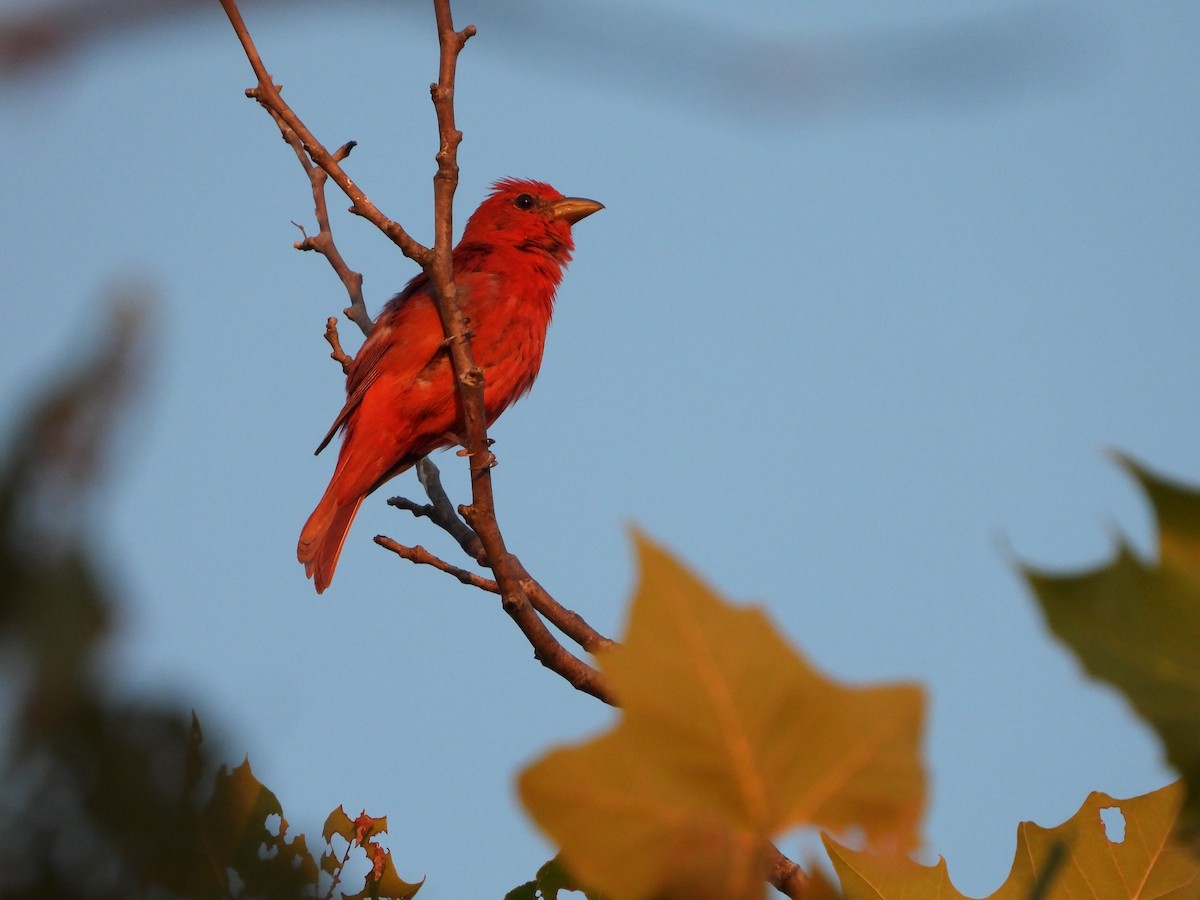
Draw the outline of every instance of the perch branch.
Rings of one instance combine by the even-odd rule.
[[[430,459],[424,458],[417,465],[418,476],[431,503],[419,504],[402,497],[391,497],[387,502],[394,507],[407,510],[415,516],[428,518],[457,541],[465,553],[481,565],[487,565],[487,558],[477,533],[461,519],[442,485],[438,468]],[[598,632],[579,614],[563,606],[534,578],[517,558],[512,556],[513,564],[517,570],[521,585],[534,608],[552,624],[585,650],[592,653],[614,646],[615,642]]]
[[[549,631],[526,594],[521,568],[507,552],[496,521],[490,478],[491,455],[488,445],[483,399],[484,375],[472,357],[466,325],[457,303],[452,264],[452,203],[458,180],[457,149],[463,135],[454,127],[454,82],[458,55],[475,31],[474,26],[455,31],[448,0],[434,0],[440,53],[438,79],[430,88],[438,125],[439,145],[434,183],[435,241],[432,250],[416,242],[400,224],[383,215],[341,168],[341,163],[354,145],[347,144],[331,155],[281,97],[280,90],[267,71],[234,0],[220,0],[259,82],[246,93],[269,111],[309,172],[309,164],[326,172],[351,201],[351,211],[373,223],[425,271],[432,284],[449,351],[464,421],[472,484],[472,505],[465,508],[464,519],[477,535],[500,589],[502,605],[533,647],[535,657],[574,686],[611,703],[613,699],[602,674],[566,650]],[[323,213],[324,179],[313,175],[311,179],[319,217]],[[319,234],[309,246],[320,251],[324,243]]]
[[[320,232],[311,239],[306,233],[296,248],[321,252],[342,279],[352,300],[345,314],[368,333],[371,324],[361,297],[361,276],[348,268],[333,242],[323,188],[330,177],[351,201],[350,211],[372,222],[425,271],[433,286],[463,415],[464,448],[470,460],[472,503],[455,510],[441,486],[436,467],[424,460],[418,470],[432,503],[426,507],[399,499],[393,504],[427,517],[454,536],[469,556],[493,569],[495,581],[447,563],[419,546],[407,547],[380,535],[375,542],[415,563],[431,565],[470,585],[501,594],[502,606],[534,649],[535,658],[577,688],[611,705],[619,705],[604,675],[567,651],[548,629],[542,615],[588,651],[614,645],[575,613],[561,606],[507,549],[497,522],[491,480],[492,456],[486,431],[483,373],[471,355],[470,336],[457,301],[452,262],[452,203],[458,180],[457,149],[463,137],[455,125],[453,99],[457,58],[476,29],[454,30],[449,0],[433,0],[439,41],[439,76],[430,89],[438,125],[439,145],[434,183],[435,239],[432,250],[418,243],[397,223],[383,215],[340,167],[355,145],[351,141],[330,155],[282,98],[259,55],[234,0],[220,0],[259,82],[245,93],[268,110],[309,175]],[[771,883],[790,897],[802,897],[807,879],[799,866],[771,847]],[[334,358],[347,368],[350,360],[341,347],[335,319],[328,320],[326,334]]]
[[[447,342],[462,414],[472,489],[472,502],[458,511],[477,536],[500,590],[503,610],[513,619],[534,650],[535,658],[577,688],[611,704],[615,700],[603,674],[566,650],[551,633],[535,609],[524,586],[523,566],[508,552],[496,518],[491,478],[492,457],[486,432],[483,373],[474,360],[465,323],[457,301],[452,262],[452,203],[458,180],[457,150],[463,135],[456,129],[453,99],[458,56],[476,30],[471,25],[458,32],[454,27],[449,0],[433,0],[439,43],[439,79],[430,89],[438,126],[439,146],[434,186],[435,236],[431,265],[427,268]]]

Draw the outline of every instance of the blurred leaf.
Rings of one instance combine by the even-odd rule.
[[[95,693],[89,670],[97,642],[106,634],[110,617],[108,588],[85,541],[89,533],[91,502],[116,436],[117,426],[142,375],[146,300],[124,296],[114,303],[106,331],[92,337],[79,360],[34,383],[45,386],[12,427],[0,468],[0,624],[22,647],[29,683],[22,712],[30,734],[63,728],[70,732]]]
[[[226,865],[246,856],[257,856],[259,848],[271,837],[264,824],[269,815],[282,815],[282,809],[276,797],[254,777],[247,759],[231,772],[223,767],[217,775],[214,791],[202,815],[208,846],[214,858]]]
[[[9,429],[0,463],[0,642],[7,730],[0,767],[0,896],[75,896],[82,891],[78,873],[87,872],[86,891],[89,897],[125,897],[152,871],[177,882],[187,881],[195,820],[184,798],[202,762],[198,736],[180,710],[115,698],[99,675],[102,644],[112,619],[113,594],[92,547],[94,499],[116,439],[119,424],[144,373],[146,298],[140,289],[116,297],[107,326],[89,330],[83,347],[43,376],[29,378],[39,388]]]
[[[142,376],[144,303],[124,302],[115,311],[107,334],[88,334],[87,352],[56,375],[16,423],[0,463],[0,648],[6,681],[1,687],[13,726],[0,757],[0,896],[117,898],[172,895],[193,898],[261,897],[282,900],[312,896],[319,872],[302,835],[290,841],[278,799],[255,779],[247,762],[231,772],[221,769],[208,801],[200,806],[201,783],[217,768],[195,713],[186,716],[186,706],[161,707],[115,697],[98,662],[116,599],[104,578],[91,544],[93,496],[112,450],[116,426]],[[268,825],[278,816],[277,834]]]
[[[843,893],[832,883],[817,863],[810,861],[806,870],[809,876],[809,880],[803,895],[803,900],[845,900]]]
[[[254,777],[249,762],[245,761],[231,772],[223,768],[218,772],[213,794],[201,813],[203,853],[217,876],[203,885],[203,896],[223,896],[229,889],[224,875],[228,870],[236,873],[246,896],[302,896],[317,877],[317,864],[308,851],[303,835],[289,842],[286,835],[287,823],[280,804],[275,795]],[[272,834],[266,825],[270,816],[280,817],[279,834]]]
[[[1028,570],[1024,573],[1035,593],[1053,633],[1074,651],[1090,675],[1116,686],[1163,740],[1169,762],[1182,774],[1189,789],[1181,824],[1185,834],[1195,837],[1200,829],[1200,522],[1200,492],[1161,479],[1130,460],[1121,460],[1150,497],[1159,527],[1159,561],[1143,561],[1124,541],[1109,565],[1078,575],[1054,575]]]
[[[1092,793],[1072,819],[1050,830],[1025,821],[1018,827],[1016,855],[1007,881],[987,900],[1149,900],[1193,900],[1200,895],[1200,862],[1170,836],[1179,812],[1183,793],[1178,783],[1142,796],[1120,801],[1102,793]],[[886,857],[850,850],[825,835],[823,839],[848,900],[935,900],[967,900],[950,882],[943,858],[928,868],[903,857]],[[1100,811],[1115,808],[1124,816],[1125,829],[1122,841],[1110,841]]]
[[[602,895],[585,889],[579,885],[562,864],[559,858],[555,857],[542,865],[537,872],[534,880],[514,888],[505,895],[505,900],[558,900],[559,891],[579,891],[590,900],[602,900]]]
[[[530,71],[669,101],[672,108],[709,110],[738,119],[785,125],[829,116],[927,106],[942,108],[991,102],[1031,90],[1039,91],[1089,72],[1111,39],[1096,19],[1063,2],[1005,5],[994,10],[971,7],[945,19],[824,36],[716,22],[702,14],[648,4],[599,5],[526,0],[519,4],[456,3],[457,18],[479,25],[492,47],[516,59],[526,46],[539,46],[539,53],[521,58]],[[182,30],[209,10],[204,0],[42,0],[0,13],[0,78],[61,64],[80,49],[127,36],[156,23]],[[411,17],[404,26],[380,15],[380,27],[424,26],[429,12],[420,3],[392,3],[386,13]],[[241,3],[244,13],[285,5],[278,0]],[[288,0],[286,7],[294,16],[305,4]],[[670,42],[654,41],[651,35],[671,33]],[[363,8],[382,9],[378,4],[358,4]]]
[[[760,897],[768,842],[774,834],[797,825],[819,825],[833,829],[860,828],[872,841],[903,849],[913,846],[923,805],[924,778],[918,754],[923,700],[916,687],[848,688],[824,678],[799,657],[776,632],[760,609],[731,607],[660,548],[640,536],[636,540],[641,572],[624,645],[599,659],[623,706],[622,719],[612,731],[575,747],[553,751],[521,774],[520,797],[539,825],[560,845],[566,865],[585,881],[614,896]]]

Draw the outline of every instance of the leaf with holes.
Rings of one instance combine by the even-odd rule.
[[[1200,895],[1200,864],[1185,847],[1171,837],[1184,792],[1178,782],[1149,794],[1121,801],[1102,793],[1092,793],[1077,813],[1061,825],[1049,829],[1027,822],[1018,827],[1016,854],[1009,878],[988,900],[1176,900],[1193,900]],[[847,849],[827,836],[823,839],[848,900],[969,900],[950,883],[944,859],[927,868],[906,858],[883,857]],[[1100,813],[1116,809],[1125,829],[1119,840],[1110,837]]]
[[[202,878],[188,892],[193,897],[224,896],[228,888],[223,885],[227,870],[236,872],[246,894],[251,896],[300,894],[317,880],[317,864],[308,850],[303,834],[290,841],[287,836],[288,825],[276,796],[253,776],[250,763],[246,760],[232,771],[223,767],[217,774],[214,790],[200,815],[200,836],[207,865],[197,869]],[[279,817],[278,829],[274,832],[267,824],[271,817]]]

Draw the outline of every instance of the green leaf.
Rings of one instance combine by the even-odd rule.
[[[514,888],[505,895],[505,900],[558,900],[559,891],[575,891],[583,893],[588,900],[604,900],[603,895],[583,888],[571,875],[564,866],[558,856],[541,865],[534,880]]]
[[[506,893],[504,900],[542,900],[539,890],[537,881],[530,881],[516,887]],[[556,900],[556,895],[550,895],[555,897]]]
[[[223,766],[217,774],[214,791],[201,816],[206,842],[214,859],[223,865],[236,867],[242,862],[257,858],[260,848],[272,837],[266,828],[266,818],[271,815],[282,815],[282,809],[275,795],[255,778],[247,759],[231,772]]]
[[[301,896],[306,886],[316,884],[317,864],[309,852],[303,834],[290,841],[286,838],[288,825],[276,796],[254,777],[246,760],[231,772],[223,767],[218,773],[213,794],[201,813],[204,853],[209,863],[202,870],[214,873],[223,880],[225,871],[235,871],[247,896]],[[192,896],[223,896],[225,892],[211,893],[212,886],[205,882]],[[280,822],[278,834],[271,833],[266,824],[269,816],[279,816]]]
[[[1024,573],[1033,589],[1053,633],[1072,649],[1090,675],[1116,686],[1163,740],[1168,760],[1183,776],[1189,788],[1182,823],[1185,833],[1195,836],[1200,829],[1200,558],[1200,492],[1161,479],[1126,458],[1121,460],[1150,497],[1159,526],[1158,561],[1143,560],[1123,540],[1111,564],[1076,575],[1055,575],[1026,569]]]

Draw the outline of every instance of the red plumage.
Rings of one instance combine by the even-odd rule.
[[[329,585],[350,526],[364,498],[388,480],[414,465],[422,456],[455,443],[449,435],[462,433],[451,363],[443,344],[443,331],[428,279],[422,272],[385,306],[347,373],[347,401],[317,452],[326,446],[340,427],[344,435],[335,471],[323,496],[302,530],[297,553],[319,594]],[[543,182],[508,179],[499,182],[469,220],[453,253],[453,269],[459,304],[472,332],[471,349],[485,376],[484,401],[488,425],[530,388],[538,374],[556,291],[574,249],[570,225],[604,207],[596,201],[566,197]]]

